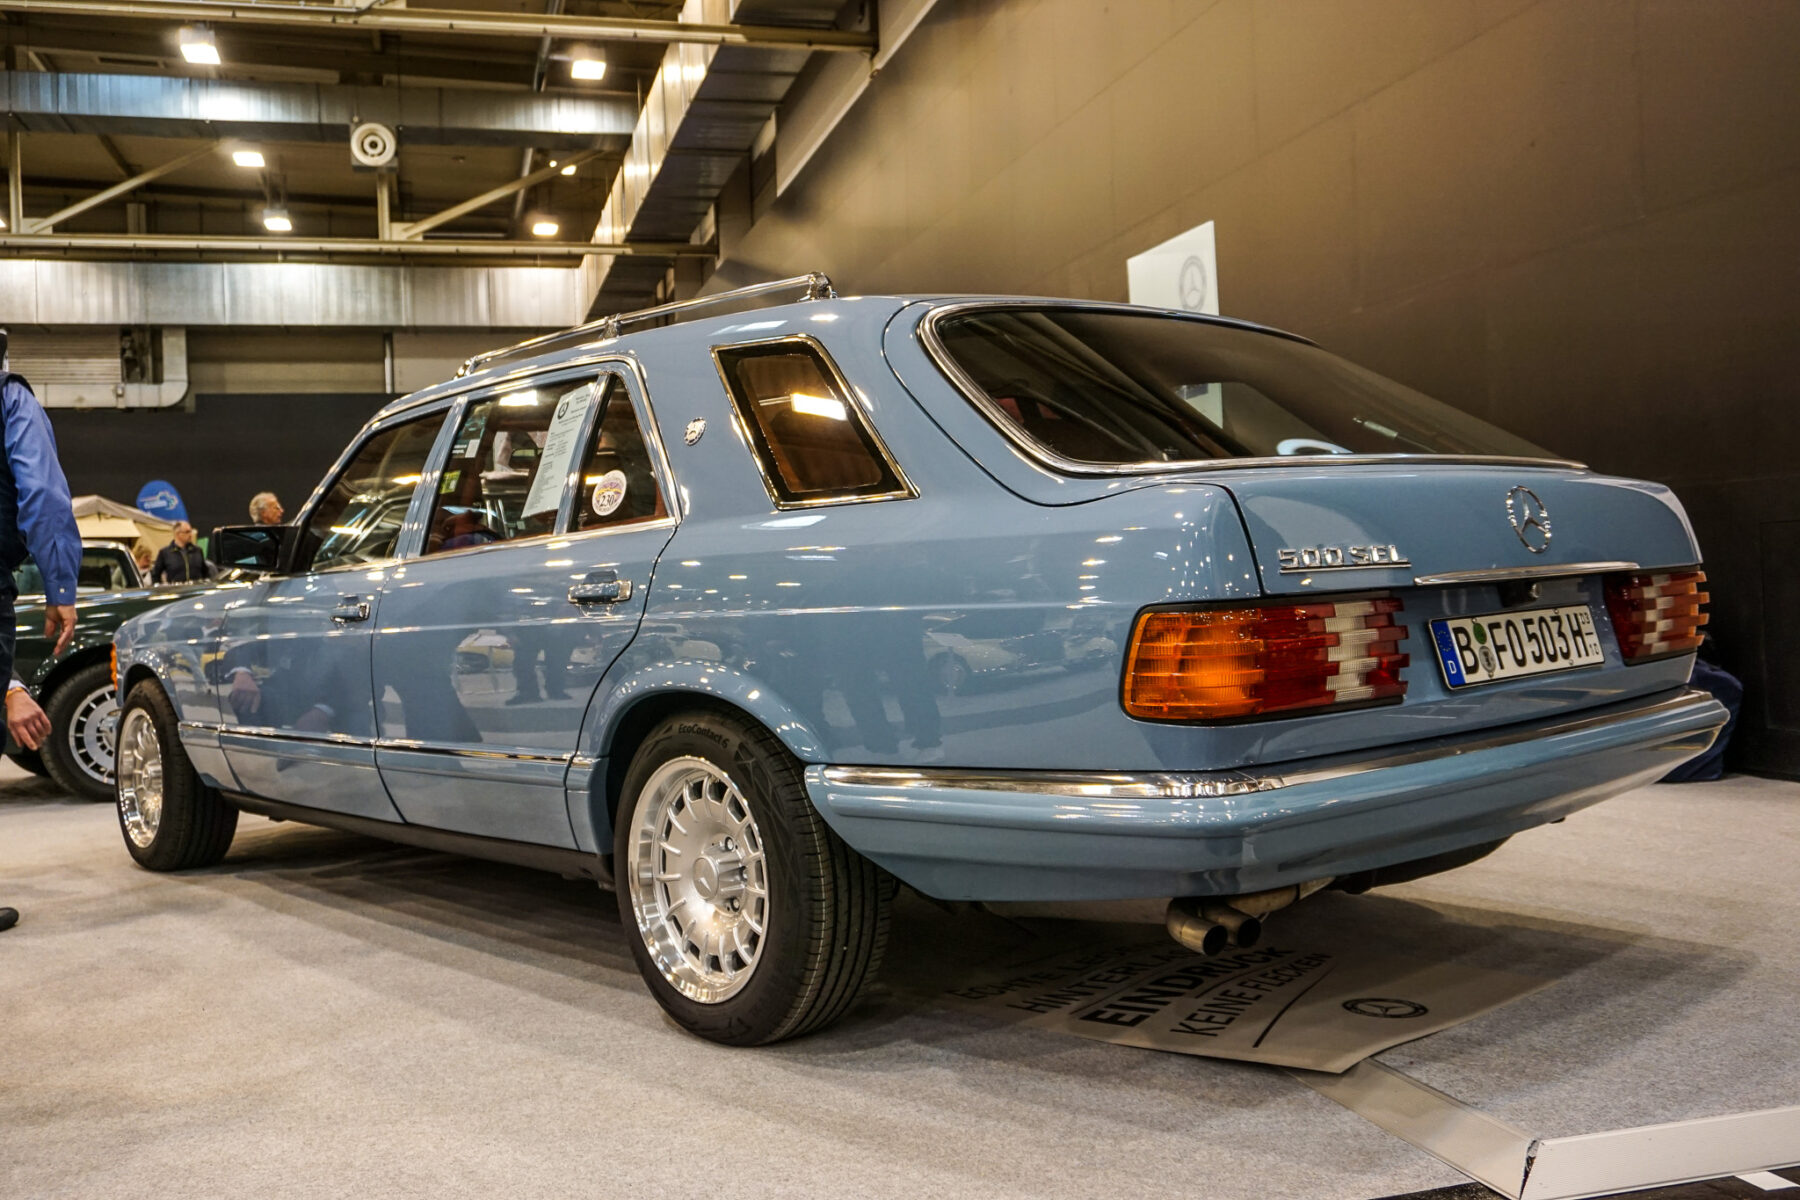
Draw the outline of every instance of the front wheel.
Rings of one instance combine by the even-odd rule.
[[[100,802],[114,799],[113,768],[119,709],[109,663],[99,661],[77,671],[54,690],[45,709],[53,729],[43,748],[44,763],[51,777],[66,790],[83,799]]]
[[[214,865],[225,856],[234,835],[239,812],[199,779],[178,738],[178,720],[169,699],[155,682],[146,680],[131,688],[119,722],[115,783],[118,815],[127,850],[140,865],[154,871],[170,871]]]
[[[637,963],[654,997],[680,1026],[704,1038],[729,1045],[762,1045],[814,1032],[848,1012],[877,973],[887,934],[888,892],[882,871],[842,843],[815,812],[803,786],[800,765],[770,733],[740,716],[698,711],[666,720],[650,734],[631,761],[616,822],[614,852],[620,913]]]

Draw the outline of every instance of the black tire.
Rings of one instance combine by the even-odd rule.
[[[116,730],[115,691],[108,662],[87,665],[62,682],[51,695],[44,708],[53,730],[41,749],[48,775],[67,791],[81,799],[108,803],[115,798],[112,767],[112,738],[107,729],[108,722]]]
[[[128,852],[141,866],[154,871],[172,871],[214,865],[225,856],[235,832],[239,811],[201,782],[179,741],[177,714],[158,683],[147,679],[132,688],[120,713],[117,788],[119,821]],[[148,755],[134,750],[140,721],[148,724],[144,735],[153,742],[161,770],[154,820],[148,820],[151,804],[143,776],[147,774],[137,765]]]
[[[834,1022],[854,1005],[877,974],[887,938],[891,890],[885,873],[845,845],[824,823],[805,794],[801,765],[768,730],[734,714],[699,710],[669,718],[654,729],[638,749],[625,778],[615,825],[614,857],[621,919],[636,962],[652,994],[678,1025],[703,1038],[730,1046],[762,1045],[804,1035]],[[666,864],[675,861],[658,849],[671,826],[652,822],[659,795],[674,795],[669,783],[709,767],[723,776],[750,816],[743,840],[760,853],[749,874],[760,878],[766,893],[727,897],[725,904],[746,899],[745,913],[761,911],[764,923],[744,982],[722,999],[697,999],[671,981],[714,964],[688,940],[703,923],[744,919],[709,899],[689,906],[663,902],[679,888],[699,889],[697,859],[714,853],[689,854],[697,866],[674,885],[659,881],[653,854]],[[650,917],[641,921],[634,895],[642,896]],[[658,963],[657,952],[676,965],[669,974]],[[703,815],[701,802],[677,812]],[[724,957],[742,967],[746,961],[734,952]],[[684,930],[677,912],[692,918]],[[728,798],[718,812],[734,811]]]
[[[5,752],[7,758],[23,769],[37,776],[47,776],[48,772],[40,752],[19,747]]]

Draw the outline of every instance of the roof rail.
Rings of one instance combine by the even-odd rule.
[[[535,356],[565,342],[576,343],[596,334],[602,339],[617,337],[628,327],[655,321],[674,323],[708,315],[708,311],[758,299],[764,304],[833,299],[838,295],[827,275],[818,272],[756,284],[711,295],[606,316],[577,326],[469,357],[456,374],[461,377],[494,365],[500,361]],[[745,309],[761,306],[744,304]],[[784,295],[798,291],[798,296]]]

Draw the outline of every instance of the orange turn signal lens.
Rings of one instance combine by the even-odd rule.
[[[1270,713],[1381,702],[1403,697],[1406,685],[1400,673],[1410,658],[1396,649],[1408,631],[1393,618],[1402,607],[1400,599],[1385,596],[1348,601],[1202,610],[1155,610],[1141,614],[1132,637],[1123,687],[1124,709],[1133,717],[1164,720],[1215,720],[1254,717]]]

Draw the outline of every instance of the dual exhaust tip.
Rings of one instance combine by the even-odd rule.
[[[1288,907],[1331,884],[1331,876],[1266,891],[1223,897],[1179,897],[1170,901],[1165,920],[1167,931],[1180,944],[1202,955],[1217,954],[1229,947],[1247,949],[1257,944],[1262,935],[1262,919],[1275,911]]]
[[[1246,949],[1259,943],[1262,932],[1261,918],[1223,903],[1192,898],[1178,898],[1170,902],[1165,923],[1170,935],[1183,946],[1203,955],[1215,955],[1231,947]]]

